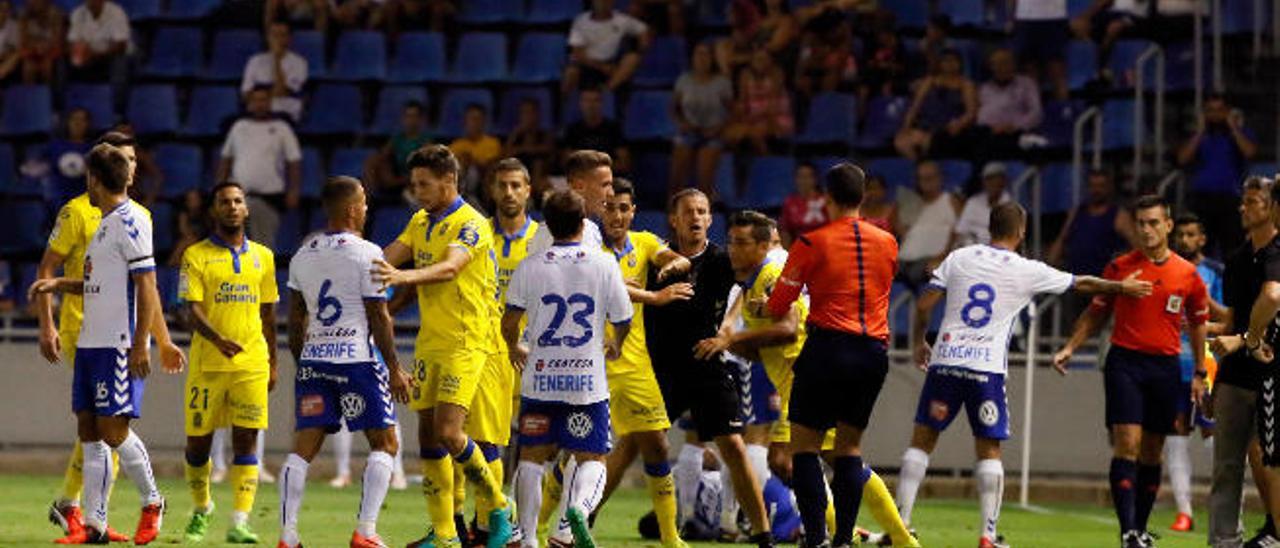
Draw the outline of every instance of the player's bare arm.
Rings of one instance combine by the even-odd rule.
[[[520,339],[520,323],[525,314],[523,310],[516,308],[508,307],[504,313],[501,322],[501,332],[509,350],[510,361],[517,371],[523,371],[529,352],[528,347],[524,345]]]
[[[918,368],[923,371],[927,369],[931,350],[926,340],[926,331],[932,315],[932,311],[941,300],[945,293],[935,288],[930,288],[918,297],[911,335],[911,346],[914,359]]]
[[[1276,315],[1280,310],[1280,282],[1267,281],[1263,285],[1250,313],[1250,323],[1244,337],[1244,343],[1246,348],[1255,358],[1264,363],[1270,363],[1274,357],[1274,349],[1263,340],[1268,325],[1273,322]]]
[[[1132,273],[1123,280],[1115,281],[1093,276],[1076,276],[1074,282],[1073,289],[1082,293],[1122,294],[1129,297],[1142,298],[1151,295],[1153,287],[1152,282],[1136,279],[1141,272],[1140,270]]]
[[[673,250],[667,248],[659,251],[654,257],[653,263],[660,268],[657,277],[657,281],[661,282],[675,275],[683,274],[689,272],[692,266],[690,261],[686,258]]]
[[[639,282],[634,280],[627,280],[627,291],[631,302],[652,306],[664,306],[672,302],[689,300],[695,295],[692,284],[685,282],[676,283],[655,291],[647,290],[639,286]]]
[[[1054,368],[1062,375],[1067,375],[1067,365],[1077,348],[1097,333],[1104,323],[1109,314],[1109,310],[1104,310],[1091,306],[1078,318],[1074,326],[1072,334],[1061,350],[1054,355]]]
[[[1207,379],[1208,373],[1205,363],[1205,343],[1207,336],[1207,324],[1201,324],[1189,327],[1188,329],[1193,357],[1194,370],[1191,386],[1191,394],[1193,402],[1198,406],[1203,407],[1205,396],[1208,392]]]
[[[52,364],[60,363],[61,359],[61,341],[57,326],[54,321],[53,299],[51,295],[41,293],[35,295],[36,311],[39,323],[39,343],[41,355]],[[54,251],[46,249],[37,268],[36,275],[36,280],[53,279],[57,270],[62,267],[66,257]]]
[[[409,400],[409,390],[413,384],[413,380],[401,367],[395,350],[391,316],[388,310],[386,302],[382,300],[366,299],[364,303],[366,318],[375,344],[382,355],[388,369],[390,387],[393,399],[397,402],[407,404]]]
[[[621,355],[621,351],[622,345],[631,328],[630,320],[619,323],[613,323],[613,337],[605,340],[605,356],[607,360],[617,360]]]
[[[415,296],[414,292],[410,291],[394,291],[392,297],[387,303],[388,311],[393,317],[408,306],[414,302]]]
[[[305,341],[308,315],[305,299],[301,292],[291,289],[290,302],[290,308],[287,321],[288,345],[295,364],[299,362]]]
[[[760,348],[787,344],[795,341],[799,330],[799,314],[794,306],[786,315],[767,326],[747,329],[734,332],[721,331],[717,336],[700,341],[695,347],[694,352],[696,358],[706,360],[726,350],[742,355],[748,355],[757,352]]]
[[[412,251],[411,247],[398,241],[394,241],[383,249],[383,259],[392,266],[399,267],[412,259]]]
[[[60,293],[83,294],[83,280],[61,277],[48,279],[37,279],[28,290],[28,296],[29,300],[34,300],[36,296],[56,292]]]
[[[226,338],[215,329],[209,321],[202,302],[188,302],[182,313],[184,322],[189,330],[198,334],[213,344],[225,358],[230,358],[243,351],[243,347],[234,341]],[[264,335],[267,330],[264,325]]]
[[[451,246],[443,260],[419,269],[403,270],[398,269],[386,260],[376,259],[372,271],[374,281],[386,287],[412,286],[448,282],[453,281],[471,260],[471,256],[465,249],[455,246]]]
[[[268,392],[274,391],[278,378],[278,370],[277,347],[278,341],[276,328],[275,311],[275,303],[261,303],[259,309],[263,336],[267,343],[267,347],[269,366],[269,371]]]
[[[150,374],[150,354],[148,333],[156,336],[162,360],[161,367],[166,373],[175,374],[181,372],[185,364],[185,355],[170,339],[167,325],[161,320],[158,327],[152,322],[138,322],[134,332],[128,359],[128,367],[135,378],[144,379]],[[138,297],[137,314],[139,318],[155,318],[160,315],[161,305],[154,271],[131,273]]]

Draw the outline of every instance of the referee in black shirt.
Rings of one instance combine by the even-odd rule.
[[[720,352],[703,360],[695,357],[694,347],[701,341],[716,336],[723,319],[730,290],[735,283],[735,276],[726,250],[707,239],[712,220],[709,200],[705,194],[695,189],[686,189],[672,196],[668,209],[669,221],[675,231],[675,250],[691,261],[690,271],[686,277],[674,276],[651,288],[656,290],[674,283],[687,282],[692,283],[694,295],[688,300],[672,302],[664,306],[646,306],[645,325],[648,350],[669,417],[673,422],[689,411],[700,442],[714,441],[731,474],[735,495],[752,526],[751,542],[762,547],[773,545],[760,484],[746,460],[738,381],[736,374]]]

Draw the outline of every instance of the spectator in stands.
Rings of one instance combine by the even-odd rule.
[[[122,92],[127,76],[127,57],[130,48],[131,28],[127,13],[117,4],[109,0],[87,0],[71,12],[67,39],[70,49],[70,76],[72,80],[91,81],[112,81]]]
[[[861,209],[862,218],[875,226],[894,234],[897,232],[897,207],[890,198],[888,186],[882,176],[876,175],[869,175],[866,181],[866,190]]]
[[[1064,224],[1056,239],[1049,247],[1046,259],[1050,264],[1066,267],[1067,271],[1083,275],[1100,275],[1107,264],[1117,255],[1130,247],[1133,240],[1133,219],[1116,195],[1113,179],[1108,172],[1094,169],[1087,176],[1085,202],[1070,211]]]
[[[300,120],[303,108],[301,94],[308,78],[308,64],[305,58],[290,49],[290,28],[285,22],[277,21],[272,23],[267,29],[267,50],[250,57],[245,66],[241,86],[241,93],[247,96],[254,89],[261,86],[267,87],[271,93],[271,111],[288,116],[291,121],[296,123]]]
[[[382,22],[385,9],[390,9],[389,3],[403,4],[402,3],[416,4],[419,2],[395,2],[385,3],[381,0],[331,0],[329,11],[331,20],[338,26],[345,29],[370,29],[377,28]]]
[[[330,6],[327,0],[266,0],[264,8],[264,21],[263,28],[269,30],[274,23],[283,22],[295,28],[311,26],[317,31],[326,32],[330,16],[329,10]]]
[[[1209,248],[1224,252],[1235,249],[1243,236],[1240,225],[1235,220],[1240,194],[1240,184],[1246,172],[1248,162],[1255,157],[1258,151],[1257,140],[1253,132],[1244,126],[1243,115],[1239,110],[1233,110],[1221,94],[1212,94],[1205,99],[1197,130],[1177,151],[1177,163],[1190,171],[1190,187],[1192,208],[1204,222],[1210,241]]]
[[[49,166],[49,192],[45,193],[53,204],[63,204],[86,190],[85,176],[86,172],[85,157],[94,144],[89,135],[89,129],[92,123],[90,113],[82,108],[75,108],[66,113],[65,134],[56,137],[45,147],[44,159]]]
[[[932,271],[942,260],[947,250],[961,205],[956,196],[944,190],[943,175],[937,163],[930,160],[918,162],[916,170],[916,195],[912,198],[918,198],[919,204],[910,215],[898,216],[900,240],[899,258],[899,277],[914,291],[920,289],[928,281]]]
[[[191,191],[184,194],[182,208],[178,211],[177,226],[178,237],[175,242],[174,247],[167,261],[168,266],[176,268],[180,267],[183,253],[188,247],[207,237],[209,232],[208,209],[200,192]]]
[[[232,181],[240,183],[247,193],[250,215],[249,236],[253,240],[273,249],[281,216],[287,210],[294,210],[299,206],[301,193],[301,152],[297,138],[289,124],[271,114],[271,88],[261,86],[250,92],[247,102],[248,115],[235,122],[231,128],[221,151],[221,159],[216,178],[218,182]]]
[[[685,12],[685,0],[631,0],[629,8],[630,14],[650,26],[657,28],[665,25],[665,34],[680,36],[686,35]]]
[[[957,50],[947,50],[941,56],[937,73],[926,77],[916,84],[915,96],[904,118],[902,129],[894,137],[894,147],[902,155],[911,159],[917,159],[930,154],[947,155],[961,155],[969,148],[969,131],[976,118],[978,104],[975,85],[962,71],[962,59]]]
[[[1033,78],[1040,77],[1051,83],[1055,100],[1065,100],[1069,98],[1065,60],[1065,50],[1070,38],[1067,4],[1064,0],[1015,0],[1013,42],[1019,63]]]
[[[1193,0],[1140,1],[1132,0],[1095,0],[1090,6],[1070,22],[1071,29],[1079,38],[1091,40],[1097,44],[1097,65],[1099,69],[1098,79],[1103,83],[1109,83],[1115,79],[1107,67],[1115,42],[1127,38],[1145,38],[1164,44],[1176,41],[1188,41],[1194,32],[1194,12],[1203,3]]]
[[[772,56],[763,48],[758,48],[753,55],[751,64],[739,74],[734,118],[724,131],[724,139],[727,145],[735,148],[744,141],[750,141],[754,154],[763,155],[768,153],[769,140],[789,139],[793,135],[795,126],[790,96],[786,88],[785,77],[782,71],[775,63]]]
[[[794,177],[794,192],[785,198],[779,222],[780,233],[784,246],[788,247],[795,238],[828,223],[827,206],[827,196],[818,183],[818,174],[814,165],[806,162],[797,165]]]
[[[582,88],[604,86],[611,91],[616,90],[631,79],[640,63],[643,51],[648,48],[651,38],[647,25],[631,16],[614,10],[614,0],[592,0],[590,10],[577,16],[571,26],[568,44],[572,49],[562,82],[562,91],[566,93]]]
[[[411,30],[428,30],[436,32],[442,32],[448,29],[458,11],[458,0],[385,0],[381,19],[385,20],[387,28],[393,39],[402,31]],[[360,0],[368,4],[369,0]]]
[[[914,76],[927,76],[937,74],[941,67],[942,58],[948,51],[953,50],[955,46],[950,36],[953,27],[951,19],[948,15],[940,14],[932,17],[927,21],[924,34],[918,45],[918,50],[915,54],[918,67],[923,68],[925,72]]]
[[[729,119],[733,102],[732,84],[727,77],[714,71],[711,47],[706,42],[696,45],[692,54],[692,69],[679,77],[675,84],[672,102],[672,115],[678,129],[673,148],[669,196],[686,187],[691,171],[696,171],[697,187],[709,196],[715,196],[714,179],[723,146],[721,135]]]
[[[857,90],[861,101],[864,105],[866,99],[872,96],[881,95],[887,96],[905,94],[907,86],[906,75],[907,53],[898,35],[892,28],[883,28],[876,31],[876,41],[874,47],[868,49],[868,53],[862,63]]]
[[[974,151],[983,157],[1005,158],[1015,156],[1035,140],[1030,132],[1039,127],[1042,117],[1039,85],[1030,77],[1017,74],[1015,57],[1011,49],[999,48],[990,55],[989,65],[992,78],[981,85],[978,91],[978,102],[977,125],[983,136],[981,148]]]
[[[409,180],[408,158],[411,153],[431,142],[432,138],[427,128],[427,114],[422,103],[415,101],[409,101],[404,105],[401,118],[401,129],[378,151],[367,158],[364,167],[365,180],[372,190],[372,201],[377,204],[389,204],[412,199],[406,191]]]
[[[460,192],[475,204],[480,204],[484,189],[484,179],[490,165],[501,157],[502,142],[488,133],[488,114],[485,108],[478,104],[471,104],[465,109],[463,135],[450,143],[449,148],[458,159],[460,166],[458,182]]]
[[[729,36],[716,42],[715,51],[717,64],[722,74],[732,78],[740,68],[750,63],[752,53],[758,48],[763,47],[778,59],[787,60],[794,45],[798,31],[797,23],[785,0],[765,0],[763,12],[754,0],[733,0],[728,11],[730,30]]]
[[[599,88],[586,88],[581,91],[579,98],[580,120],[570,124],[565,130],[561,140],[562,160],[576,150],[593,150],[608,153],[612,156],[614,172],[629,173],[631,164],[631,155],[623,136],[621,125],[617,121],[604,117],[604,96]]]
[[[532,188],[532,195],[536,202],[540,202],[540,197],[549,187],[547,180],[548,169],[554,161],[556,144],[554,133],[542,127],[541,114],[539,103],[531,98],[526,98],[520,102],[517,124],[509,133],[503,148],[502,157],[516,157],[527,167],[530,173]]]
[[[134,181],[129,187],[128,192],[131,199],[142,204],[147,207],[151,207],[159,197],[164,185],[165,177],[155,160],[154,155],[148,146],[135,142],[133,146],[135,156]],[[136,133],[129,122],[125,121],[117,124],[108,130],[136,140]]]
[[[843,12],[832,8],[811,19],[804,26],[799,53],[795,65],[794,83],[797,90],[807,97],[820,92],[836,90],[840,85],[852,82],[857,74],[856,60],[853,54],[853,33],[847,15]]]
[[[989,221],[991,210],[998,205],[1011,201],[1012,197],[1007,190],[1008,182],[1006,165],[999,162],[992,162],[985,165],[982,172],[982,191],[969,198],[965,203],[954,229],[951,243],[948,247],[952,249],[977,243],[990,243]]]
[[[20,36],[20,45],[23,61],[23,82],[29,84],[50,83],[53,79],[55,63],[63,57],[65,46],[65,35],[62,11],[52,4],[52,0],[27,0],[19,18]]]
[[[12,75],[16,74],[16,70],[21,64],[22,57],[21,44],[21,32],[11,0],[0,0],[0,83],[8,84]]]

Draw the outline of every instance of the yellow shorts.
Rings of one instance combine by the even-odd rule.
[[[231,426],[263,430],[268,428],[269,371],[192,372],[188,374],[184,391],[185,431],[188,436],[205,436],[220,428]]]
[[[610,417],[614,431],[619,436],[640,432],[660,431],[669,429],[671,425],[667,414],[663,397],[651,367],[647,366],[626,367],[623,371],[616,372],[612,369],[606,369],[610,395]]]
[[[464,430],[472,439],[504,447],[510,443],[512,419],[515,410],[513,396],[515,371],[506,353],[489,355],[480,377],[477,390],[470,406]]]
[[[483,370],[490,355],[485,349],[456,349],[437,351],[415,351],[413,372],[418,384],[411,392],[410,406],[414,411],[434,408],[441,403],[448,403],[469,409],[475,396]]]

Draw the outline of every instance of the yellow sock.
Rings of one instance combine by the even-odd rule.
[[[210,485],[211,466],[210,461],[206,460],[204,464],[200,466],[193,466],[188,462],[184,464],[185,478],[192,497],[193,505],[197,510],[204,510],[209,508],[211,504]]]
[[[502,491],[502,484],[495,479],[480,447],[472,441],[468,440],[466,447],[461,454],[454,458],[461,467],[468,481],[476,487],[475,493],[478,501],[488,496],[492,501],[492,508],[502,509],[507,507],[507,500]]]
[[[423,492],[426,500],[428,516],[439,543],[445,543],[459,535],[454,523],[453,464],[446,450],[440,449],[439,454],[423,455]]]
[[[233,510],[247,514],[252,511],[253,506],[258,486],[259,466],[254,458],[254,464],[234,464],[230,467],[229,474],[230,483],[234,491]]]
[[[68,461],[64,475],[64,479],[62,497],[63,501],[77,501],[80,499],[83,482],[83,450],[78,438],[73,445],[73,451]]]
[[[453,484],[452,486],[453,510],[456,516],[465,514],[465,508],[467,489],[467,485],[463,472],[462,467],[456,465],[452,467]]]
[[[543,474],[542,491],[542,505],[539,510],[537,534],[539,541],[539,546],[545,546],[546,541],[549,537],[549,523],[558,508],[563,490],[563,461],[554,467],[552,473]]]
[[[481,495],[481,493],[477,492],[476,501],[476,512],[477,526],[481,529],[487,531],[489,528],[489,514],[494,508],[492,499]],[[503,486],[504,476],[504,468],[500,453],[497,453],[498,458],[490,461],[487,454],[486,457],[487,465],[492,475],[499,486]]]
[[[655,475],[650,475],[650,467],[646,464],[646,482],[659,527],[661,542],[665,545],[679,541],[679,536],[677,524],[677,503],[675,495],[675,484],[668,465],[665,474]],[[661,470],[651,470],[655,472],[661,472]]]
[[[827,503],[825,514],[825,519],[828,532],[830,534],[836,530],[836,514],[832,496],[828,493]]]
[[[895,501],[881,478],[872,471],[864,485],[863,492],[863,503],[871,513],[874,519],[891,538],[894,546],[910,547],[919,545],[910,535],[896,507]]]

